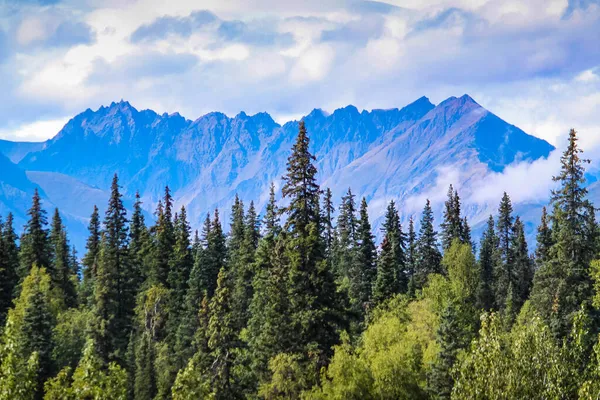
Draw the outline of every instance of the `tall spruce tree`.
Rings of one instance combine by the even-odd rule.
[[[156,285],[161,284],[168,287],[169,263],[171,259],[175,242],[175,235],[173,221],[173,214],[172,210],[173,204],[173,200],[171,196],[169,187],[166,185],[164,196],[157,209],[157,221],[155,227],[155,240],[154,253],[152,257],[153,265],[150,278],[152,284]]]
[[[519,217],[516,217],[513,229],[513,235],[511,243],[511,250],[513,278],[511,283],[513,288],[514,297],[513,304],[513,308],[517,312],[529,297],[534,273],[534,267],[530,257],[525,236],[524,225]]]
[[[416,265],[414,275],[414,285],[415,289],[421,289],[427,281],[429,274],[436,273],[442,273],[444,272],[441,266],[441,254],[438,247],[437,238],[437,233],[434,228],[434,222],[433,211],[429,200],[427,200],[423,211],[420,226],[419,236],[417,243]]]
[[[460,200],[457,192],[450,184],[448,191],[448,198],[445,203],[443,217],[443,221],[441,225],[442,230],[441,235],[442,248],[445,252],[450,247],[455,239],[463,240],[463,221],[460,214]]]
[[[52,265],[50,261],[51,255],[51,251],[48,237],[46,212],[41,205],[41,198],[37,189],[35,189],[32,201],[32,205],[27,214],[29,217],[20,240],[20,268],[19,273],[21,281],[27,276],[32,266],[36,265],[41,268],[42,267],[47,268],[49,273],[52,275]]]
[[[480,243],[479,262],[480,278],[477,293],[477,304],[478,308],[488,311],[492,309],[495,305],[494,284],[494,268],[497,263],[498,247],[498,239],[496,235],[494,220],[490,214],[487,224],[487,228],[482,235]]]
[[[549,224],[549,218],[545,205],[542,209],[542,213],[540,223],[537,229],[537,235],[536,237],[537,247],[535,252],[536,262],[539,267],[549,260],[550,254],[550,250],[553,244],[552,239],[552,233],[551,228]]]
[[[593,212],[587,199],[587,191],[585,187],[584,164],[590,162],[580,157],[582,151],[578,145],[577,132],[572,129],[569,134],[568,146],[561,158],[561,169],[559,174],[552,179],[560,186],[552,192],[551,202],[553,207],[551,236],[552,242],[547,259],[536,272],[531,298],[534,308],[549,324],[555,335],[562,336],[567,335],[572,320],[582,303],[591,301],[592,291],[589,270],[590,260],[597,255],[591,250],[595,247],[592,241],[596,238],[590,237],[588,227],[594,219]]]
[[[398,293],[407,291],[406,266],[406,245],[404,236],[402,232],[397,209],[393,200],[388,205],[383,226],[384,237],[377,265],[377,276],[373,290],[373,296],[376,301],[380,302],[385,300]]]
[[[414,276],[415,271],[416,267],[417,253],[417,237],[414,226],[414,220],[412,214],[409,219],[409,225],[407,237],[406,267],[407,273],[408,287],[408,291],[409,295],[413,295],[415,287]]]
[[[17,236],[13,227],[13,214],[9,213],[5,222],[0,224],[0,326],[4,326],[5,319],[9,308],[12,306],[12,301],[16,295],[15,290],[18,284],[18,274],[19,262],[18,255]]]
[[[333,203],[331,188],[327,188],[324,193],[323,202],[323,224],[324,228],[325,248],[326,254],[329,259],[332,251],[333,242],[334,238],[334,231],[333,216],[335,209]]]
[[[101,231],[100,221],[98,208],[95,204],[88,225],[88,238],[86,244],[86,253],[82,259],[83,269],[82,301],[89,302],[93,301],[94,289],[94,284],[97,274],[97,269],[100,251]]]
[[[58,209],[55,209],[50,230],[49,238],[51,249],[53,269],[52,267],[53,274],[52,278],[54,286],[59,289],[67,307],[72,307],[76,306],[77,300],[77,296],[75,284],[77,280],[77,271],[72,269],[70,249],[65,228],[63,226],[61,217]]]
[[[142,202],[138,191],[136,192],[134,205],[129,228],[129,252],[130,268],[132,272],[133,281],[131,283],[136,293],[149,274],[145,267],[145,261],[147,260],[149,247],[150,235],[145,223],[145,218],[142,209]]]
[[[126,285],[129,281],[128,232],[126,213],[119,188],[118,179],[116,173],[112,180],[110,197],[104,220],[104,228],[101,241],[99,259],[94,291],[94,308],[97,320],[96,333],[96,344],[99,354],[103,360],[123,361],[131,328],[135,293]]]
[[[512,284],[514,290],[514,276],[513,265],[514,261],[512,257],[511,246],[513,239],[513,232],[514,218],[512,214],[513,209],[510,198],[505,191],[499,206],[496,227],[496,233],[498,240],[498,257],[494,272],[494,279],[495,285],[494,289],[495,295],[495,305],[498,310],[503,310],[507,300],[509,286]]]
[[[363,197],[360,208],[358,226],[357,231],[358,247],[356,263],[352,273],[352,283],[350,289],[351,298],[355,299],[363,312],[366,310],[371,299],[373,285],[377,275],[376,263],[377,253],[368,213],[368,206],[365,198]]]
[[[315,158],[309,151],[309,140],[304,123],[302,120],[299,124],[299,133],[287,163],[287,172],[283,178],[284,184],[282,190],[283,198],[289,201],[288,206],[283,209],[287,217],[285,225],[286,235],[286,257],[288,261],[288,289],[292,326],[296,336],[293,347],[287,351],[304,354],[307,361],[310,352],[314,361],[313,368],[320,369],[331,355],[331,348],[337,341],[337,303],[335,297],[335,284],[333,276],[324,257],[325,244],[322,238],[320,204],[320,190],[316,180],[317,170],[313,163]]]

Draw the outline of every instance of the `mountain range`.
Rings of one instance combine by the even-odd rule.
[[[86,225],[94,204],[104,210],[113,173],[118,173],[128,207],[137,190],[150,219],[166,184],[172,190],[177,206],[185,205],[193,228],[199,228],[207,212],[219,207],[225,222],[236,193],[245,203],[254,200],[259,211],[265,207],[271,181],[278,187],[286,168],[286,162],[298,131],[298,120],[279,125],[267,112],[251,115],[241,112],[233,118],[215,111],[192,121],[178,114],[159,114],[151,110],[138,110],[125,100],[93,111],[89,109],[72,118],[53,138],[41,143],[0,141],[0,216],[13,211],[17,224],[24,224],[33,189],[39,187],[46,209],[58,207],[65,218],[72,241],[82,251],[86,235]],[[462,171],[455,185],[460,188],[478,184],[489,172],[502,172],[508,165],[546,158],[555,149],[549,143],[528,134],[482,107],[467,94],[459,98],[451,97],[434,106],[425,96],[400,109],[361,111],[351,105],[329,113],[316,108],[303,118],[311,141],[311,149],[316,159],[321,184],[331,188],[337,202],[350,186],[357,197],[367,197],[375,229],[379,225],[386,203],[393,198],[398,202],[404,219],[419,212],[425,195],[442,190],[436,197],[442,198],[447,188],[437,188],[436,183],[441,171],[452,169]],[[471,204],[465,207],[465,212],[477,229],[497,205],[493,204]],[[519,205],[530,231],[539,219],[540,204]]]

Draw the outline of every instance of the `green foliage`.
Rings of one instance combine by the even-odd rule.
[[[15,297],[15,288],[17,288],[19,279],[18,275],[19,265],[19,251],[17,245],[17,236],[14,230],[13,223],[13,215],[9,213],[6,221],[3,223],[0,217],[0,326],[4,325],[7,312],[12,305],[13,298]]]
[[[414,289],[421,289],[425,284],[429,275],[433,273],[443,273],[441,266],[441,254],[438,248],[437,237],[437,233],[434,229],[433,211],[429,200],[427,200],[422,216],[419,237],[417,241],[416,258],[416,262],[414,276]]]

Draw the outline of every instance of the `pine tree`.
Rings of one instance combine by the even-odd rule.
[[[361,202],[360,215],[357,231],[358,247],[357,257],[354,270],[352,272],[353,279],[350,289],[351,297],[357,300],[363,311],[367,307],[371,297],[373,285],[377,274],[376,263],[377,253],[368,213],[367,203],[364,197]]]
[[[47,268],[52,276],[52,266],[50,261],[51,253],[48,236],[47,225],[46,212],[41,206],[41,198],[36,188],[32,200],[32,207],[28,210],[29,220],[25,226],[20,242],[20,266],[19,275],[21,280],[25,278],[29,273],[29,271],[33,265]]]
[[[506,304],[509,285],[513,283],[514,277],[512,252],[511,251],[511,244],[513,240],[513,230],[514,218],[512,214],[513,210],[511,200],[505,191],[499,206],[496,227],[498,242],[498,259],[494,271],[494,279],[495,285],[494,289],[495,295],[495,305],[497,309],[502,310]]]
[[[436,273],[443,273],[441,266],[441,256],[437,242],[437,233],[434,229],[433,211],[429,200],[427,200],[422,216],[420,225],[419,237],[417,241],[416,265],[414,277],[415,289],[421,289],[427,281],[429,274]]]
[[[398,293],[407,291],[405,245],[404,235],[401,230],[398,213],[396,209],[393,199],[389,204],[386,213],[385,221],[383,225],[384,237],[382,248],[377,264],[377,275],[373,291],[373,297],[378,302],[383,301]]]
[[[441,316],[440,324],[436,335],[436,339],[440,346],[440,350],[434,363],[428,381],[429,390],[433,398],[438,399],[449,399],[454,385],[454,378],[452,372],[453,367],[457,360],[459,351],[465,347],[461,342],[464,337],[464,333],[461,324],[456,305],[449,305],[444,310]]]
[[[588,200],[585,185],[584,164],[590,161],[580,158],[582,152],[577,143],[578,139],[575,130],[571,130],[569,136],[569,144],[561,158],[561,172],[553,178],[559,185],[558,189],[553,191],[551,200],[553,208],[551,236],[552,245],[548,253],[548,259],[540,266],[535,275],[531,298],[534,308],[550,326],[556,336],[564,336],[568,332],[573,318],[582,303],[590,300],[592,295],[592,287],[589,274],[589,262],[595,255],[595,243],[591,243],[596,234],[590,235],[590,225],[595,225],[593,211]]]
[[[175,237],[172,212],[173,202],[168,185],[162,200],[157,207],[157,222],[155,227],[155,239],[154,254],[152,257],[153,263],[152,270],[150,274],[150,284],[161,284],[169,287],[167,282],[169,271],[169,262],[171,258],[175,242]]]
[[[89,235],[86,244],[86,253],[82,260],[83,265],[84,267],[83,274],[82,300],[89,302],[93,301],[94,289],[94,284],[96,277],[100,251],[101,231],[98,207],[94,205],[93,213],[92,213],[88,227]]]
[[[145,268],[145,261],[148,256],[148,251],[150,239],[150,235],[145,223],[145,218],[141,207],[142,203],[139,192],[136,192],[132,215],[129,228],[129,257],[132,282],[130,283],[132,288],[136,293],[142,285],[144,281],[148,276],[148,272]]]
[[[270,188],[269,200],[267,204],[263,224],[265,228],[265,236],[270,234],[274,236],[278,234],[280,230],[279,221],[280,210],[278,208],[276,204],[275,193],[275,187],[273,183],[271,183]]]
[[[473,251],[475,251],[475,246],[472,239],[471,233],[471,229],[469,225],[467,217],[465,216],[462,221],[462,227],[461,242],[468,244],[472,247]]]
[[[134,382],[134,398],[137,400],[152,400],[156,394],[157,391],[155,373],[155,354],[154,343],[149,332],[146,331],[142,333],[137,346],[135,354],[135,360],[136,364]]]
[[[2,223],[0,218],[0,326],[4,326],[5,318],[15,295],[15,289],[18,284],[18,276],[17,274],[19,266],[17,241],[17,237],[13,227],[13,216],[9,212],[6,222]]]
[[[497,257],[498,239],[495,232],[494,218],[490,215],[488,221],[486,231],[483,233],[480,244],[479,261],[480,277],[477,295],[477,304],[478,308],[488,311],[492,309],[495,305],[494,286],[494,269],[497,262]]]
[[[96,343],[100,357],[105,361],[112,360],[122,360],[126,351],[133,311],[134,295],[127,285],[129,281],[128,244],[128,230],[126,212],[122,202],[117,175],[115,174],[111,187],[111,194],[104,221],[104,229],[101,241],[95,288],[95,311],[98,325],[96,329]]]
[[[332,193],[329,187],[325,191],[323,201],[323,221],[326,251],[326,254],[329,259],[332,249],[334,236],[333,215],[335,211],[332,198]]]
[[[532,261],[530,257],[524,231],[524,226],[519,217],[516,217],[513,229],[513,235],[511,245],[511,250],[513,278],[511,282],[514,294],[513,307],[517,312],[524,303],[528,299],[532,283],[534,273],[534,269]]]
[[[414,274],[416,269],[417,251],[417,236],[414,227],[414,220],[411,214],[409,221],[409,226],[407,238],[406,266],[406,272],[408,283],[408,292],[411,296],[414,294],[415,285],[414,278]]]
[[[219,219],[219,213],[218,209],[215,209],[213,219],[210,223],[210,230],[208,233],[207,240],[206,257],[204,269],[204,286],[210,299],[212,298],[217,286],[217,279],[219,271],[225,266],[227,254],[226,239],[222,229],[221,223]]]
[[[356,218],[356,207],[353,194],[349,188],[348,192],[342,197],[342,201],[340,206],[336,229],[336,238],[332,256],[334,260],[333,265],[333,269],[337,276],[338,280],[342,281],[349,278],[350,269],[356,262],[356,253],[357,239],[356,235],[358,222]],[[327,225],[325,225],[325,233],[327,236]]]
[[[75,307],[77,302],[77,296],[75,284],[77,280],[76,270],[71,269],[72,264],[70,251],[66,232],[62,224],[62,220],[58,210],[56,208],[53,216],[49,238],[51,249],[53,269],[52,267],[53,274],[52,278],[54,286],[59,289],[67,307]]]
[[[443,215],[443,221],[441,225],[442,230],[441,235],[442,247],[445,252],[450,247],[455,239],[463,240],[463,221],[460,214],[460,200],[458,194],[450,184],[448,192],[448,198],[445,203],[445,207]]]
[[[309,150],[309,141],[303,121],[300,121],[297,140],[288,159],[287,169],[282,190],[283,197],[289,201],[289,205],[283,209],[287,216],[285,225],[286,257],[289,263],[287,278],[291,320],[296,339],[292,340],[293,346],[290,351],[308,355],[309,349],[316,361],[314,366],[318,371],[330,356],[332,347],[337,341],[337,303],[335,297],[335,284],[333,276],[324,257],[325,244],[322,238],[322,229],[320,207],[320,190],[316,180],[317,170],[313,163],[314,157]]]
[[[542,214],[540,224],[537,229],[537,234],[536,238],[537,246],[535,254],[536,258],[536,262],[539,266],[546,262],[549,258],[550,254],[550,250],[552,246],[552,233],[551,229],[549,225],[549,218],[545,205],[542,209]]]

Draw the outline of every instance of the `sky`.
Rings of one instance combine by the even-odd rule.
[[[391,0],[381,1],[335,0],[206,0],[194,1],[172,0],[0,0],[0,138],[15,140],[43,140],[54,136],[69,119],[80,112],[124,99],[139,109],[151,108],[157,112],[179,112],[191,120],[211,111],[221,111],[227,114],[269,112],[279,123],[298,118],[316,108],[332,111],[351,103],[361,109],[401,107],[424,95],[436,104],[448,97],[468,93],[484,107],[527,132],[561,146],[571,126],[580,132],[582,146],[600,153],[600,0]]]

